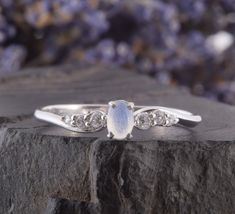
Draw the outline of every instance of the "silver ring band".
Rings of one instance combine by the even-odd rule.
[[[76,132],[95,132],[107,127],[108,131],[108,137],[116,139],[128,139],[132,137],[131,133],[134,126],[135,127],[142,130],[146,130],[154,126],[163,126],[167,127],[178,124],[189,127],[193,127],[200,123],[202,119],[200,115],[195,115],[187,111],[178,109],[159,106],[135,106],[134,103],[122,100],[110,101],[107,105],[101,104],[89,104],[55,105],[46,106],[38,110],[36,110],[34,114],[36,118],[55,124],[69,130]]]

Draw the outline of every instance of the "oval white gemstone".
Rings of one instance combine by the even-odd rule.
[[[109,106],[107,118],[107,128],[110,135],[115,139],[124,139],[129,136],[127,135],[130,134],[131,134],[134,124],[134,118],[133,109],[127,105],[129,103],[123,100],[119,100],[117,101],[113,101]]]

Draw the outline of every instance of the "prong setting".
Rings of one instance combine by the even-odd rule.
[[[116,105],[114,101],[110,101],[109,103],[109,107],[110,106],[113,108],[117,107],[116,106]]]
[[[132,102],[128,102],[128,108],[129,110],[133,110],[134,108],[134,103]]]
[[[92,124],[89,122],[85,122],[85,126],[88,127]]]
[[[127,140],[131,139],[132,137],[133,139],[133,135],[130,133],[128,133],[126,137]]]
[[[107,135],[107,136],[109,139],[113,139],[114,135],[112,132],[109,132]]]

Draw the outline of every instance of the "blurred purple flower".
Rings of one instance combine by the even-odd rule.
[[[6,72],[5,73],[18,71],[22,65],[26,57],[26,52],[25,48],[19,45],[12,45],[0,51],[0,73]]]

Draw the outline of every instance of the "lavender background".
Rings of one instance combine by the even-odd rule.
[[[151,76],[166,85],[178,85],[185,88],[193,93],[235,105],[235,46],[234,42],[235,28],[235,0],[229,0],[136,0],[4,0],[0,0],[0,73],[18,72],[21,68],[78,62],[101,63],[109,63],[132,69]]]

